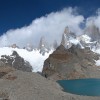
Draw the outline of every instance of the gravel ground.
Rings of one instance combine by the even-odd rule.
[[[0,79],[0,98],[4,98],[0,100],[100,100],[100,97],[95,97],[83,96],[75,95],[68,93],[63,92],[61,88],[57,83],[50,80],[46,79],[40,75],[36,73],[27,72],[17,71],[18,70],[11,72],[3,77],[4,78]]]

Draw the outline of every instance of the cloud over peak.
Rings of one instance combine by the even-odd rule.
[[[9,30],[0,37],[0,46],[7,46],[15,43],[19,46],[22,47],[26,46],[27,43],[30,43],[36,46],[37,46],[41,37],[44,36],[49,43],[51,43],[55,41],[53,40],[57,40],[57,41],[59,44],[61,40],[61,36],[63,32],[65,27],[68,26],[69,26],[70,29],[77,34],[82,34],[82,29],[80,28],[80,24],[84,22],[84,17],[82,15],[78,15],[77,10],[74,8],[68,7],[70,8],[66,8],[60,11],[54,12],[51,13],[36,19],[32,21],[32,22],[29,26],[25,26],[19,29]]]

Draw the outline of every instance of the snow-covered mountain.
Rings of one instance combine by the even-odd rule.
[[[63,31],[61,43],[66,49],[69,49],[74,43],[74,45],[78,45],[79,48],[83,48],[88,47],[92,50],[95,50],[100,49],[100,39],[99,41],[100,37],[100,33],[97,27],[93,24],[93,25],[88,27],[85,31],[84,34],[80,35],[81,36],[76,36],[75,33],[71,32],[72,31],[68,28],[70,27],[66,27],[64,33]]]
[[[68,27],[66,27],[64,33],[62,35],[62,39],[61,44],[67,49],[71,48],[71,47],[73,44],[78,46],[77,47],[84,49],[86,47],[90,48],[90,50],[94,52],[95,53],[96,53],[100,54],[100,32],[98,28],[93,24],[92,25],[88,27],[85,31],[85,33],[79,36],[77,36],[73,35],[71,31],[70,31]],[[100,59],[96,61],[95,59],[95,62],[97,64],[95,65],[100,66]]]
[[[15,51],[25,60],[29,62],[33,69],[33,72],[39,72],[37,71],[41,72],[43,67],[44,62],[49,56],[57,47],[57,46],[62,45],[67,49],[68,49],[74,44],[75,46],[76,44],[78,48],[80,48],[84,49],[85,47],[89,47],[90,49],[91,50],[95,52],[100,54],[100,42],[98,38],[99,37],[100,37],[100,33],[98,33],[98,28],[95,28],[97,27],[93,25],[86,29],[86,30],[84,34],[80,36],[76,36],[75,33],[71,32],[72,31],[68,28],[70,27],[66,27],[62,35],[62,37],[61,44],[57,44],[57,43],[56,39],[52,45],[50,45],[48,44],[44,37],[41,37],[40,39],[39,46],[36,47],[38,48],[33,48],[35,47],[31,44],[27,44],[23,49],[19,48],[16,44],[14,44],[8,47],[1,47],[0,50],[0,59],[2,55],[11,55],[13,51]],[[99,65],[100,65],[100,60],[96,61],[96,64]],[[94,34],[99,36],[96,36],[94,38]]]
[[[69,49],[74,43],[74,45],[78,45],[79,48],[83,48],[84,46],[81,44],[80,39],[81,38],[79,38],[74,34],[76,33],[71,32],[69,28],[70,27],[66,27],[64,33],[63,32],[62,37],[61,44],[67,49]]]

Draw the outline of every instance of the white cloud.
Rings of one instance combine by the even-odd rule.
[[[78,34],[81,34],[82,32],[82,30],[80,28],[80,24],[84,21],[84,17],[81,15],[76,14],[77,12],[77,10],[72,8],[66,8],[61,11],[55,12],[53,12],[47,15],[40,18],[38,18],[32,21],[32,23],[28,26],[23,27],[19,29],[11,30],[8,31],[0,37],[0,46],[4,46],[14,44],[12,43],[16,43],[18,46],[22,47],[26,45],[27,43],[31,43],[35,45],[37,45],[41,36],[45,36],[46,40],[48,40],[49,43],[51,43],[56,39],[58,42],[59,43],[61,39],[61,36],[63,32],[65,27],[68,26],[69,26],[72,31]]]
[[[100,30],[100,8],[98,8],[97,12],[96,10],[96,15],[88,17],[86,20],[86,27],[92,24],[93,22]]]

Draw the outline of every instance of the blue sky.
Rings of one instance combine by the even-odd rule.
[[[43,36],[47,39],[44,40],[48,41],[49,44],[52,44],[56,39],[58,43],[58,45],[61,41],[61,37],[64,30],[66,26],[69,26],[70,30],[76,34],[79,35],[84,33],[84,29],[80,26],[84,26],[84,28],[87,28],[94,20],[94,24],[100,29],[100,0],[0,0],[0,47],[3,46],[8,46],[15,43],[20,47],[24,47],[27,43],[37,46],[41,37]]]
[[[1,34],[5,32],[10,29],[13,29],[20,28],[26,25],[29,25],[32,21],[33,20],[40,17],[46,15],[44,14],[49,14],[49,13],[58,11],[64,9],[62,8],[73,7],[78,7],[78,13],[82,14],[85,17],[87,17],[91,15],[95,14],[96,10],[100,7],[100,0],[0,0],[0,34]]]

